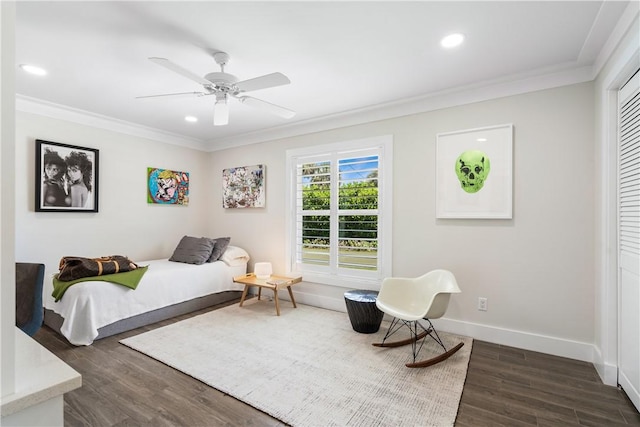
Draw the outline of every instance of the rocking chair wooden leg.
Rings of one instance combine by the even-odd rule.
[[[382,342],[376,343],[372,343],[373,346],[380,347],[398,347],[412,343],[413,362],[404,364],[406,367],[413,368],[427,367],[441,362],[447,359],[457,352],[465,344],[461,342],[448,351],[437,333],[430,320],[426,318],[424,319],[429,323],[428,328],[423,327],[418,321],[410,322],[394,318]],[[423,344],[428,334],[444,351],[443,353],[430,359],[416,362],[416,358]],[[409,327],[412,336],[407,339],[391,342],[385,340],[403,326]],[[423,332],[417,333],[419,326]],[[418,348],[417,343],[421,340],[423,340]],[[401,321],[404,325],[399,325]]]
[[[464,343],[461,342],[454,347],[447,351],[441,354],[430,359],[425,360],[418,362],[408,363],[404,366],[411,368],[415,368],[426,367],[436,364],[445,360],[449,358],[461,348],[463,347]]]
[[[397,347],[410,344],[414,342],[418,341],[423,338],[427,335],[427,331],[421,333],[414,338],[406,338],[408,339],[392,342],[391,342],[372,343],[373,346],[380,347]]]

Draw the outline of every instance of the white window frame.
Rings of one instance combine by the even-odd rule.
[[[286,208],[286,265],[288,274],[302,274],[305,282],[311,282],[347,288],[366,289],[379,289],[380,284],[385,277],[391,276],[392,268],[392,224],[393,200],[392,196],[393,158],[393,137],[389,135],[385,135],[308,147],[286,150],[286,194],[285,198]],[[374,272],[362,272],[351,269],[338,268],[328,271],[297,263],[296,256],[297,235],[296,226],[297,165],[302,162],[314,162],[313,158],[318,156],[335,158],[353,152],[357,155],[366,151],[371,150],[378,152],[378,219],[379,223],[378,240],[378,260],[379,269]]]

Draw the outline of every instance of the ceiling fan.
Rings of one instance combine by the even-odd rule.
[[[226,52],[216,52],[213,56],[215,61],[221,68],[221,72],[212,72],[202,77],[164,58],[152,57],[148,59],[153,62],[202,85],[204,90],[199,92],[188,92],[143,96],[135,97],[138,99],[147,98],[192,95],[197,96],[215,96],[216,100],[214,107],[214,126],[228,125],[229,120],[229,111],[228,102],[229,98],[234,98],[242,103],[288,119],[294,116],[295,112],[286,108],[252,97],[244,95],[244,92],[254,91],[289,84],[290,80],[282,73],[277,72],[246,80],[240,81],[233,75],[226,73],[224,69],[230,58]]]

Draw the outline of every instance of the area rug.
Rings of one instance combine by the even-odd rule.
[[[381,340],[388,325],[385,321],[378,333],[362,334],[353,331],[347,314],[299,304],[297,309],[281,303],[281,316],[276,316],[273,302],[254,299],[245,302],[244,306],[233,305],[197,316],[120,341],[125,345],[158,360],[293,426],[450,426],[454,424],[465,380],[472,344],[472,338],[439,333],[448,349],[461,341],[465,343],[461,350],[445,361],[427,368],[406,368],[403,364],[412,361],[411,346],[392,348],[373,347],[371,343]],[[419,360],[439,355],[443,351],[429,338],[420,352]]]

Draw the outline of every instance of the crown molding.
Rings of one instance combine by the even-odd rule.
[[[216,151],[317,132],[427,112],[495,99],[585,82],[594,80],[592,66],[577,67],[571,63],[564,66],[538,70],[501,79],[483,82],[467,86],[455,88],[426,95],[351,111],[347,111],[264,130],[208,141],[209,151]]]
[[[195,139],[126,121],[47,101],[18,94],[16,94],[16,110],[24,112],[67,121],[93,127],[158,141],[169,144],[181,146],[203,151],[207,151],[207,146],[203,141]]]
[[[605,66],[620,43],[625,37],[629,31],[637,31],[638,25],[638,21],[640,14],[640,3],[632,1],[628,4],[613,31],[600,51],[594,63],[593,68],[594,80]]]
[[[446,90],[426,95],[355,110],[351,110],[263,130],[246,133],[225,138],[203,141],[70,107],[16,94],[16,110],[68,121],[76,123],[199,150],[211,152],[306,134],[362,124],[448,108],[500,98],[590,81],[594,78],[593,66],[576,67],[574,63],[552,68],[542,69],[509,77]]]

